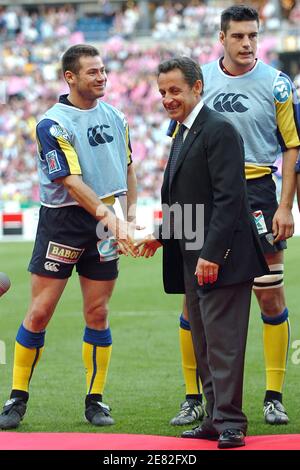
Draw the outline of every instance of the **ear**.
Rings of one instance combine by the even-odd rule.
[[[225,35],[226,34],[222,31],[220,31],[219,34],[219,41],[220,41],[222,45],[224,45]]]
[[[197,95],[201,95],[203,88],[203,82],[201,80],[197,80],[194,85],[194,91],[195,91]]]
[[[67,70],[64,75],[64,77],[69,86],[74,83],[75,75],[73,72]]]

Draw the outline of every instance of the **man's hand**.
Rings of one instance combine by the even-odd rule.
[[[196,277],[197,275],[198,283],[201,287],[202,286],[209,283],[212,284],[217,281],[219,268],[219,265],[201,258],[199,258],[197,264],[195,272]]]
[[[275,243],[281,240],[287,239],[293,236],[294,230],[294,221],[291,209],[288,207],[280,206],[280,204],[273,218],[272,227],[272,231],[274,238]]]
[[[117,218],[113,211],[108,208],[98,197],[90,187],[84,183],[79,175],[70,175],[57,181],[61,182],[68,191],[72,198],[76,200],[79,204],[82,207],[105,226],[108,228],[116,240],[116,244],[120,253],[127,255],[129,254],[135,257],[139,255],[139,251],[134,244],[134,231],[142,228],[132,223],[127,222]]]
[[[137,226],[133,223],[128,222],[120,219],[115,216],[111,211],[107,211],[106,216],[101,220],[102,224],[104,222],[107,226],[116,240],[115,244],[120,254],[128,255],[129,254],[134,257],[139,257],[139,249],[135,246],[134,237],[133,239],[135,230],[142,230],[144,227]]]
[[[116,218],[116,229],[114,234],[116,241],[116,243],[119,253],[123,254],[127,256],[129,254],[134,257],[139,256],[139,250],[135,246],[134,241],[134,237],[133,239],[135,229],[140,229],[135,224]]]
[[[149,235],[139,242],[137,242],[135,246],[139,249],[140,247],[139,255],[148,258],[154,256],[154,255],[158,248],[160,248],[162,245],[152,234],[150,235]]]

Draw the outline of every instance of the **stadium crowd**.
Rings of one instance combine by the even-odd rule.
[[[134,6],[119,12],[103,10],[106,14],[114,17],[112,35],[101,47],[108,72],[108,82],[105,100],[122,110],[128,118],[139,187],[139,196],[158,198],[161,179],[168,154],[169,139],[165,135],[168,123],[162,109],[156,83],[156,68],[161,59],[177,54],[188,55],[203,64],[220,56],[221,50],[217,37],[219,10],[199,1],[192,1],[184,7],[180,2],[167,2],[153,11],[150,35],[137,41],[127,41],[134,33],[141,21],[139,6]],[[70,6],[47,8],[29,13],[19,8],[0,9],[0,75],[2,79],[0,86],[0,200],[38,201],[38,183],[36,169],[35,125],[46,109],[56,102],[59,94],[67,91],[59,70],[59,62],[62,54],[70,45],[86,41],[83,33],[76,29],[76,10]],[[278,66],[276,53],[278,37],[265,33],[261,41],[260,57],[264,60]],[[263,29],[275,29],[279,27],[270,1],[262,12]],[[298,1],[292,17],[286,21],[292,31],[300,14],[300,2]]]

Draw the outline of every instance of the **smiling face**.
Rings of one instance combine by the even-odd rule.
[[[188,84],[181,70],[177,68],[168,72],[159,74],[158,79],[158,83],[159,91],[162,97],[162,103],[170,118],[182,123],[200,101],[200,97],[202,90],[202,81],[198,79],[192,87]]]
[[[107,81],[107,77],[104,65],[100,56],[83,56],[79,58],[79,69],[77,73],[69,71],[65,71],[65,77],[70,87],[71,92],[70,96],[78,102],[88,102],[96,104],[96,100],[104,95]]]
[[[257,49],[258,29],[258,25],[257,21],[231,21],[225,34],[224,30],[220,32],[220,41],[224,47],[224,65],[228,71],[234,74],[244,73],[251,69],[255,62]]]

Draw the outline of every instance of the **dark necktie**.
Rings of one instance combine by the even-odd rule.
[[[169,178],[169,188],[171,184],[174,175],[176,163],[183,143],[183,137],[184,133],[187,128],[183,123],[179,127],[178,131],[174,139],[173,145],[170,156]]]

